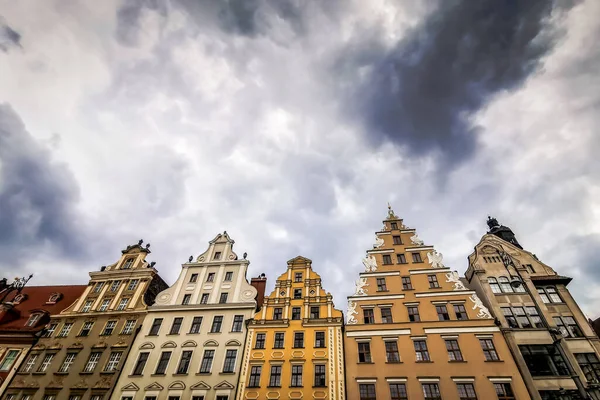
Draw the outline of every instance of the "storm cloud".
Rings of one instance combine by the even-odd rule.
[[[21,35],[7,24],[0,15],[0,49],[4,52],[8,52],[12,48],[21,47]]]

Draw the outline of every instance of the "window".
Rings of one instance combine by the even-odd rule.
[[[222,293],[220,295],[219,303],[222,304],[226,303],[228,298],[228,293],[226,292]]]
[[[494,387],[499,400],[515,400],[514,394],[511,387],[510,383],[494,383]]]
[[[42,362],[38,368],[37,372],[45,372],[51,363],[54,357],[54,354],[46,354],[43,359]]]
[[[103,331],[102,331],[101,335],[112,335],[117,323],[117,321],[113,320],[109,321],[108,321],[105,326]]]
[[[127,288],[128,291],[132,291],[135,290],[139,282],[139,279],[133,279],[129,281]]]
[[[47,328],[45,329],[43,335],[42,333],[42,337],[46,337],[44,338],[50,337],[53,335],[58,325],[57,323],[51,323],[53,324],[49,324]]]
[[[316,319],[320,318],[320,307],[318,306],[311,306],[310,309],[310,318],[312,319]]]
[[[215,252],[213,259],[216,260],[220,260],[221,258],[222,253],[220,252]]]
[[[255,346],[254,348],[257,349],[265,349],[266,334],[264,333],[257,333],[256,337]]]
[[[122,267],[122,269],[131,269],[135,259],[133,258],[128,258],[125,262]]]
[[[206,282],[214,282],[215,274],[215,273],[210,272],[212,273],[208,273],[207,277]]]
[[[402,280],[402,284],[403,290],[413,290],[411,279],[410,277],[402,277],[401,280]]]
[[[187,374],[191,360],[193,351],[186,350],[188,351],[183,351],[181,357],[177,370],[177,374]]]
[[[149,336],[153,336],[158,335],[161,325],[163,321],[163,318],[155,318],[151,327],[149,334]]]
[[[428,352],[427,345],[425,340],[414,340],[413,342],[415,350],[416,356],[416,360],[419,361],[430,361],[429,353]]]
[[[231,271],[229,271],[225,273],[225,276],[224,281],[232,281],[233,276],[233,272]]]
[[[110,304],[111,300],[112,299],[103,299],[101,304],[99,308],[98,307],[98,311],[103,312],[107,310]]]
[[[39,356],[38,354],[31,354],[28,359],[26,363],[24,365],[22,369],[22,372],[31,372]]]
[[[315,348],[324,348],[326,347],[325,336],[325,332],[321,331],[317,331],[316,333],[315,331]]]
[[[213,333],[217,333],[221,332],[221,328],[223,319],[223,316],[215,316],[213,319],[213,320],[210,332]]]
[[[561,303],[563,302],[559,295],[558,295],[557,291],[555,287],[546,287],[545,290],[549,298],[552,303]]]
[[[17,400],[17,394],[13,393],[8,393],[10,394],[6,394],[6,397],[5,395],[4,400]]]
[[[292,365],[292,369],[291,382],[290,386],[293,387],[302,387],[302,380],[303,366],[301,365]]]
[[[116,292],[118,289],[121,283],[121,281],[119,280],[115,280],[111,282],[110,291],[112,292]]]
[[[231,331],[234,332],[240,332],[242,331],[243,321],[243,315],[235,315],[234,317]]]
[[[104,369],[105,372],[109,372],[116,371],[120,360],[122,355],[122,352],[118,351],[116,352],[111,352],[107,363]]]
[[[418,310],[418,306],[407,306],[409,321],[414,322],[419,322],[420,320],[419,312]]]
[[[510,280],[506,277],[499,277],[499,279],[498,279],[502,292],[507,293],[513,293],[513,290],[511,285],[510,284]]]
[[[468,319],[468,315],[464,306],[465,305],[460,304],[456,304],[452,307],[454,307],[454,310],[457,320],[466,320]]]
[[[399,363],[400,361],[398,348],[397,343],[396,341],[385,341],[386,359],[387,363]]]
[[[282,332],[276,332],[274,336],[274,343],[273,348],[277,349],[281,349],[284,348],[284,340],[285,334]]]
[[[281,385],[281,373],[282,367],[278,365],[273,365],[271,367],[269,383],[269,387],[280,387]]]
[[[101,357],[102,352],[91,352],[91,353],[86,364],[84,368],[84,372],[93,372],[98,364]]]
[[[13,349],[6,351],[6,355],[3,360],[0,364],[0,371],[8,371],[12,366],[12,365],[16,359],[20,352],[20,350],[16,350]]]
[[[43,400],[56,400],[56,395],[54,394],[46,394],[43,396]]]
[[[406,258],[404,254],[396,254],[397,258],[397,263],[400,264],[405,264],[407,263]]]
[[[502,293],[502,291],[499,284],[498,283],[497,279],[493,277],[488,277],[488,283],[493,293],[498,294]]]
[[[392,230],[396,230],[398,229],[397,224],[396,222],[392,222],[390,223],[391,227]]]
[[[325,387],[326,385],[325,369],[325,365],[319,364],[318,364],[314,366],[314,386],[317,387]]]
[[[91,395],[90,400],[103,400],[103,395]]]
[[[282,319],[282,315],[283,309],[280,307],[276,307],[278,308],[274,308],[273,315],[273,320],[280,320]]]
[[[136,320],[127,320],[125,323],[123,328],[121,332],[122,335],[128,335],[133,333],[133,330],[136,324]]]
[[[302,332],[295,332],[294,335],[294,348],[304,348],[304,333]]]
[[[249,381],[247,387],[250,388],[256,388],[260,387],[261,366],[252,366],[251,368]]]
[[[561,333],[563,337],[582,337],[583,335],[581,331],[573,317],[569,316],[565,316],[561,317],[553,317],[554,322]]]
[[[569,375],[569,373],[564,360],[554,345],[520,345],[519,347],[532,376],[564,376]]]
[[[486,362],[487,361],[498,361],[499,359],[498,355],[497,353],[492,339],[479,339],[480,344],[485,357]]]
[[[387,307],[384,307],[380,309],[381,315],[382,323],[393,323],[391,308]]]
[[[229,400],[229,396],[227,395],[218,395],[217,397],[216,395],[216,400]]]
[[[208,293],[204,293],[203,295],[202,293],[201,300],[200,304],[208,304],[209,296],[209,294]]]
[[[513,309],[512,310],[516,317],[517,321],[521,327],[522,328],[531,328],[532,326],[527,316],[523,307],[513,307]]]
[[[294,278],[294,282],[299,283],[303,282],[302,281],[302,273],[300,272],[296,272]]]
[[[502,312],[509,327],[512,328],[519,328],[519,325],[510,307],[501,307]]]
[[[58,372],[64,373],[68,372],[71,366],[72,365],[77,354],[75,353],[67,353],[60,368]]]
[[[414,263],[420,263],[424,261],[422,259],[420,253],[417,252],[413,252],[415,253],[412,253],[412,259]]]
[[[390,255],[386,254],[384,254],[383,257],[383,264],[386,265],[392,264],[392,260]]]
[[[428,280],[430,289],[431,288],[439,288],[440,286],[437,279],[436,275],[428,275]]]
[[[73,325],[73,323],[64,323],[64,324],[62,327],[62,328],[57,336],[58,337],[67,337]]]
[[[400,236],[393,236],[393,244],[396,245],[401,245],[402,243],[402,241]]]
[[[183,317],[175,317],[173,321],[169,334],[173,335],[174,334],[179,334],[181,326],[183,321]]]
[[[237,355],[237,350],[227,350],[226,353],[225,360],[222,373],[233,373],[235,368],[235,364]]]
[[[191,294],[185,294],[182,301],[182,305],[186,305],[190,304],[191,298]]]
[[[93,301],[91,300],[87,300],[84,304],[84,305],[80,311],[85,313],[90,311],[93,304]]]
[[[198,316],[193,318],[192,324],[191,324],[189,333],[194,334],[199,333],[200,331],[202,321],[202,317],[201,317]]]
[[[190,283],[194,283],[197,282],[198,278],[198,273],[194,273],[190,275],[190,279],[189,281]]]
[[[477,397],[475,392],[474,385],[471,383],[457,383],[457,389],[459,396],[460,400],[477,400]]]
[[[97,282],[95,286],[93,292],[95,293],[99,293],[103,287],[105,283],[106,282]]]
[[[293,307],[292,310],[292,320],[300,320],[301,318],[301,308],[299,307]]]
[[[295,299],[301,299],[302,297],[302,289],[300,288],[296,288],[295,290],[294,288],[293,297]]]
[[[25,326],[32,327],[36,325],[42,316],[44,314],[40,313],[31,314],[28,320],[25,325]]]
[[[600,383],[600,362],[597,357],[595,353],[579,353],[574,355],[578,363],[585,375],[588,382],[591,383]]]
[[[28,394],[24,394],[21,396],[21,400],[31,400],[32,395]]]
[[[373,309],[363,309],[363,313],[364,321],[365,324],[371,324],[375,323]]]
[[[424,397],[425,400],[441,400],[441,394],[439,389],[439,385],[436,383],[423,383],[422,385]]]
[[[149,357],[149,352],[141,352],[139,355],[133,371],[132,375],[142,375],[145,366]]]
[[[391,400],[408,400],[406,385],[402,383],[391,383],[389,384],[390,390],[390,394]]]
[[[463,361],[463,359],[458,342],[457,340],[453,339],[447,339],[449,340],[445,340],[446,349],[447,349],[449,357],[449,361]]]
[[[163,351],[161,354],[158,365],[157,366],[155,372],[156,375],[164,375],[165,373],[171,357],[172,353],[171,351]]]
[[[543,302],[544,303],[546,304],[551,303],[551,302],[548,296],[543,288],[537,288],[538,293],[540,296]]]
[[[446,305],[437,305],[435,306],[439,321],[445,321],[450,320]]]
[[[359,394],[360,400],[376,400],[376,396],[375,385],[373,384],[359,384]]]
[[[386,282],[385,278],[377,278],[377,291],[387,291]]]
[[[544,325],[540,317],[536,307],[527,306],[525,309],[528,315],[532,325],[536,328],[540,328],[544,327]]]
[[[370,343],[368,342],[359,342],[358,345],[359,362],[362,363],[371,363],[372,361],[370,347]]]
[[[210,373],[214,356],[214,350],[205,350],[204,353],[199,373]]]

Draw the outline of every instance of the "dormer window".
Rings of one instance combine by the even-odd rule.
[[[62,294],[58,293],[53,293],[48,300],[46,304],[55,304],[62,298]]]
[[[221,258],[222,253],[220,252],[215,252],[213,259],[216,260],[220,260]]]
[[[122,269],[131,269],[133,265],[135,258],[128,258],[124,263],[122,267]]]
[[[29,327],[33,327],[37,325],[43,314],[41,313],[34,313],[36,314],[32,314],[26,323],[25,326]]]
[[[27,299],[27,295],[23,294],[19,294],[13,299],[12,303],[16,305],[17,304],[19,304]]]

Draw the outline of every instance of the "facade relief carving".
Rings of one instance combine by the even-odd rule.
[[[359,278],[355,283],[356,287],[355,288],[355,296],[365,296],[367,295],[365,287],[369,286],[366,278]]]
[[[442,261],[443,259],[443,255],[435,250],[430,251],[432,252],[427,253],[428,260],[431,265],[432,268],[445,268],[445,267]]]
[[[424,241],[423,240],[419,238],[418,234],[415,232],[413,236],[410,237],[411,243],[418,246],[422,246],[424,245]]]
[[[459,275],[457,271],[451,271],[445,274],[447,283],[453,283],[454,287],[453,290],[466,290],[466,288],[460,279]]]
[[[362,261],[362,262],[365,267],[365,272],[373,272],[377,271],[377,264],[376,260],[374,256],[370,254],[368,254]]]
[[[492,316],[490,312],[487,307],[485,307],[479,297],[475,294],[473,294],[469,299],[473,302],[473,306],[472,309],[474,310],[478,310],[477,318],[492,318]]]
[[[356,303],[352,301],[348,302],[347,314],[347,318],[346,323],[349,324],[356,324],[358,320],[354,317],[359,313],[356,311]]]

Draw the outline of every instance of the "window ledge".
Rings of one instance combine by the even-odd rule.
[[[55,375],[67,375],[70,373],[68,372],[57,372],[59,371],[52,373]]]
[[[128,375],[128,378],[137,378],[142,377],[144,376],[140,374],[138,375]]]
[[[418,363],[433,363],[433,361],[429,360],[418,360],[414,362]]]
[[[79,375],[91,375],[95,372],[91,371],[89,372],[87,371],[83,371],[79,372]]]
[[[162,377],[167,375],[165,374],[152,374],[149,376],[154,377]]]
[[[279,386],[267,386],[267,388],[281,388],[280,384]]]
[[[206,375],[210,375],[212,373],[210,372],[198,372],[200,373],[196,373],[195,375],[206,376]]]
[[[117,371],[115,370],[113,371],[101,371],[100,374],[103,375],[111,375],[116,373]]]
[[[186,376],[189,374],[187,373],[176,373],[172,374],[172,376]]]
[[[208,332],[208,334],[214,334],[212,335],[217,334],[221,334],[221,332]]]
[[[32,375],[44,375],[48,372],[35,371],[37,372],[32,372]]]
[[[494,363],[504,362],[504,360],[485,360],[485,362]]]
[[[180,334],[178,333],[170,333],[166,334],[166,336],[176,336]]]
[[[233,371],[231,372],[220,372],[219,375],[233,375],[236,373]]]
[[[328,386],[326,385],[314,385],[316,386],[312,386],[312,388],[325,388]]]
[[[386,364],[393,364],[391,365],[398,364],[403,364],[403,362],[401,361],[396,361],[392,362],[386,361]]]
[[[361,361],[357,362],[357,364],[374,364],[374,362],[370,361],[372,362],[359,362]]]
[[[260,388],[260,386],[246,386],[246,388],[252,388],[253,389]]]
[[[447,362],[452,363],[467,363],[467,361],[465,360],[450,360]]]

